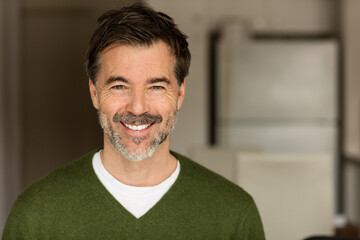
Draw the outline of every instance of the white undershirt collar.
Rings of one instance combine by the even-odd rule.
[[[181,162],[177,161],[177,166],[175,170],[170,177],[165,180],[159,184],[155,186],[147,187],[140,187],[130,186],[122,183],[116,179],[106,170],[101,161],[100,151],[94,154],[92,162],[94,170],[97,176],[101,182],[104,186],[121,205],[137,218],[141,217],[143,215],[156,204],[175,182],[180,172],[180,163]]]

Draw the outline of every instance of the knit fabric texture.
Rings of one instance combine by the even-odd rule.
[[[165,195],[144,215],[138,219],[132,215],[108,192],[95,175],[92,165],[92,158],[97,149],[67,165],[54,171],[47,176],[37,181],[25,189],[18,197],[8,218],[3,234],[3,239],[218,239],[225,239],[260,240],[265,239],[261,220],[255,204],[251,196],[238,186],[187,158],[179,154],[171,152],[180,161],[181,169],[179,177]]]

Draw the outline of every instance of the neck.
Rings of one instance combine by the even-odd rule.
[[[104,148],[101,154],[101,161],[107,171],[119,181],[127,185],[143,187],[150,186],[154,186],[159,184],[169,177],[175,171],[177,164],[176,158],[170,154],[169,147],[169,137],[161,144],[152,156],[139,162],[132,161],[124,157],[120,152],[116,150],[105,136],[104,143]]]

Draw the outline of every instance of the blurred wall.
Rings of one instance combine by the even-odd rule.
[[[345,123],[346,127],[345,142],[345,152],[350,155],[360,156],[360,91],[359,93],[360,85],[360,70],[359,66],[360,62],[360,29],[359,25],[360,19],[360,2],[355,0],[342,0],[342,33],[344,45],[344,59],[345,65],[344,64],[345,83]]]
[[[47,174],[51,170],[68,162],[97,146],[101,146],[102,135],[97,122],[96,113],[92,108],[88,91],[88,83],[84,68],[84,59],[87,45],[94,27],[96,18],[91,8],[84,6],[34,6],[30,5],[23,8],[23,80],[23,99],[24,155],[23,170],[24,184],[27,185],[36,179]]]
[[[4,133],[4,124],[3,113],[4,115],[3,106],[3,99],[4,98],[0,97],[0,196],[2,196],[6,195],[5,174],[5,156],[4,151],[5,143],[4,145],[5,140]],[[4,23],[4,15],[3,11],[0,11],[0,56],[4,56],[3,49],[3,45],[4,27],[3,29]],[[6,198],[0,197],[0,230],[3,226],[5,221],[5,214],[6,216],[5,210],[6,206],[5,199]],[[4,88],[3,84],[4,78],[4,72],[3,65],[4,61],[3,57],[0,57],[0,96],[2,96]],[[4,9],[3,5],[3,1],[0,1],[0,10]]]
[[[19,15],[20,11],[19,0],[2,0],[0,11],[1,32],[0,57],[0,79],[0,111],[1,123],[0,128],[1,136],[0,145],[0,168],[2,181],[1,198],[0,202],[2,203],[3,211],[0,217],[0,234],[4,222],[11,206],[21,188],[20,158],[21,154],[21,140],[20,135],[22,128],[20,122],[20,86],[19,82],[20,64],[20,29],[19,25],[20,19]]]
[[[345,163],[345,180],[346,186],[345,191],[346,211],[350,221],[360,223],[360,139],[360,57],[360,29],[359,25],[360,19],[360,1],[356,0],[341,0],[341,9],[342,23],[341,25],[344,49],[345,102],[345,153],[348,158],[354,160]]]

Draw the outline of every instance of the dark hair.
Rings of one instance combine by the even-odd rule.
[[[179,30],[171,17],[163,13],[155,11],[145,4],[141,3],[136,3],[130,6],[117,10],[110,10],[101,15],[98,20],[99,25],[91,38],[87,52],[86,69],[88,76],[94,84],[96,84],[97,76],[100,67],[99,56],[102,51],[107,47],[113,44],[121,44],[131,46],[150,46],[160,40],[165,42],[170,48],[172,53],[175,57],[176,61],[174,71],[179,87],[188,74],[191,57],[186,40],[187,36]]]

